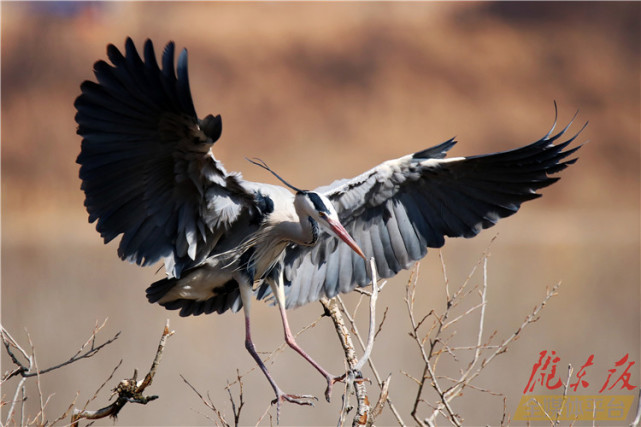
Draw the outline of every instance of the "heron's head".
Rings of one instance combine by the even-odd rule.
[[[334,206],[328,198],[321,194],[311,191],[298,190],[296,194],[294,204],[299,216],[306,216],[317,223],[328,232],[342,240],[360,256],[364,259],[367,259],[358,245],[341,224]]]
[[[316,223],[328,232],[342,240],[362,258],[367,259],[358,245],[341,224],[336,211],[330,200],[321,194],[311,191],[302,190],[291,185],[270,168],[265,162],[259,159],[246,159],[252,163],[268,171],[288,187],[296,192],[294,203],[295,208],[301,222],[310,220],[312,224]]]

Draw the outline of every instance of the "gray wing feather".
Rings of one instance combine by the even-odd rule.
[[[342,223],[359,245],[367,257],[374,257],[379,275],[384,278],[390,277],[424,257],[428,248],[439,248],[445,243],[445,237],[473,237],[483,229],[493,226],[499,219],[514,214],[524,202],[541,196],[536,191],[557,181],[559,177],[550,177],[577,161],[565,159],[581,147],[567,148],[583,129],[563,143],[553,145],[568,129],[569,125],[553,136],[551,131],[541,139],[529,145],[505,152],[475,156],[445,159],[446,152],[456,143],[453,139],[431,148],[385,163],[350,180],[340,180],[319,189],[333,202]],[[346,245],[324,232],[315,247],[294,245],[287,247],[284,259],[284,274],[288,307],[294,307],[325,297],[333,297],[339,292],[349,292],[357,286],[368,285],[365,262]]]
[[[128,37],[124,55],[113,45],[108,45],[107,54],[112,65],[100,60],[93,66],[97,82],[86,81],[81,86],[82,93],[75,101],[78,134],[83,137],[81,152],[77,158],[90,222],[98,221],[96,227],[106,243],[122,234],[117,254],[122,258],[141,265],[148,265],[164,259],[169,277],[178,277],[182,271],[203,261],[220,235],[252,200],[251,195],[243,190],[241,177],[226,172],[208,150],[219,137],[222,125],[219,117],[208,116],[203,122],[197,118],[189,87],[186,49],[179,54],[176,73],[174,69],[174,43],[169,43],[163,51],[161,70],[158,65],[151,40],[144,44],[144,62]]]

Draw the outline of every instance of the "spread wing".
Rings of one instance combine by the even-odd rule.
[[[118,250],[120,258],[142,265],[148,265],[163,259],[169,277],[178,277],[183,270],[201,263],[226,229],[252,204],[252,195],[244,187],[240,175],[227,173],[209,150],[222,132],[221,116],[208,116],[202,120],[197,119],[190,91],[187,70],[187,51],[183,50],[178,58],[177,74],[174,70],[174,42],[167,44],[162,56],[162,70],[158,65],[151,40],[147,40],[144,46],[144,61],[137,52],[133,42],[128,38],[125,45],[125,56],[113,45],[108,45],[107,54],[112,65],[100,60],[93,66],[97,82],[85,81],[81,86],[82,93],[76,100],[78,132],[83,138],[81,152],[77,158],[90,222],[98,221],[96,227],[106,243],[122,234]]]
[[[320,189],[333,203],[345,228],[356,241],[367,257],[374,257],[379,275],[384,278],[390,277],[424,257],[428,248],[438,248],[444,244],[444,237],[473,237],[483,229],[493,226],[498,220],[516,213],[523,202],[540,197],[536,190],[551,185],[560,178],[552,176],[575,162],[577,158],[565,160],[581,146],[566,149],[579,133],[564,142],[553,144],[567,132],[569,126],[552,136],[553,129],[543,138],[529,145],[510,151],[484,155],[445,159],[446,153],[456,143],[452,139],[432,148],[394,160],[388,161],[350,180],[343,180]],[[314,247],[291,246],[287,249],[284,262],[284,274],[288,307],[297,307],[325,296],[332,297],[369,283],[364,260],[354,253],[347,245],[325,232]]]

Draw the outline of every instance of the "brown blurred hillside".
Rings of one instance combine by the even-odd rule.
[[[48,407],[54,417],[63,412],[79,390],[79,403],[90,397],[121,357],[125,362],[118,378],[149,365],[165,318],[170,318],[175,330],[151,392],[162,397],[145,407],[127,407],[120,416],[119,425],[207,425],[206,409],[182,382],[179,372],[223,404],[227,400],[224,384],[254,365],[244,350],[241,314],[183,319],[145,301],[144,288],[163,274],[120,262],[114,243],[105,246],[87,219],[75,160],[80,148],[72,106],[82,80],[93,79],[92,63],[104,58],[108,42],[122,48],[128,35],[139,45],[151,37],[158,53],[169,39],[189,50],[190,85],[198,114],[220,113],[225,129],[213,152],[229,170],[242,171],[245,179],[274,182],[273,178],[248,163],[244,157],[259,157],[298,187],[313,188],[340,178],[354,176],[378,163],[434,145],[454,136],[459,142],[450,155],[467,155],[511,149],[542,137],[554,122],[553,100],[558,103],[560,129],[580,110],[571,131],[590,121],[577,141],[588,142],[579,152],[580,161],[562,174],[563,179],[516,215],[470,241],[450,240],[444,250],[452,281],[462,280],[497,231],[490,261],[489,327],[509,335],[543,296],[545,287],[562,280],[560,295],[552,301],[540,321],[479,379],[482,386],[508,396],[508,410],[513,412],[539,351],[555,349],[567,363],[579,366],[592,353],[603,372],[626,352],[635,361],[633,383],[639,385],[640,344],[640,41],[641,3],[564,2],[544,3],[307,3],[3,2],[2,7],[1,117],[2,125],[2,324],[26,344],[25,326],[36,344],[39,365],[46,366],[70,356],[88,335],[96,319],[110,318],[109,331],[123,330],[122,338],[96,357],[42,379],[45,394],[56,393]],[[402,299],[407,273],[386,288],[384,305],[390,305],[389,317],[373,356],[393,378],[391,394],[410,422],[408,397],[416,387],[400,371],[416,374],[415,352]],[[283,387],[291,392],[322,394],[323,380],[288,350],[270,368]],[[342,369],[341,352],[329,321],[300,338],[300,344],[337,374]],[[341,395],[336,389],[332,405],[320,401],[315,408],[283,407],[283,425],[335,425]],[[503,403],[468,390],[469,398],[458,405],[468,425],[499,423]],[[258,350],[270,351],[283,341],[276,309],[256,303]],[[434,250],[421,265],[421,304],[426,313],[442,296],[440,266]],[[267,407],[272,391],[256,371],[248,376],[248,403],[241,421],[253,425]],[[292,311],[291,323],[298,329],[321,315],[319,304]],[[389,412],[381,417],[380,425],[395,424]],[[3,372],[10,361],[2,354]]]

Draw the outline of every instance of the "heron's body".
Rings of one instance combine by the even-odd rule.
[[[106,51],[113,66],[99,60],[94,67],[98,83],[87,81],[81,85],[82,93],[76,101],[78,133],[84,137],[78,161],[89,219],[107,242],[122,234],[118,251],[120,258],[143,265],[164,261],[167,277],[148,287],[147,298],[185,316],[244,308],[246,323],[246,346],[267,377],[279,398],[301,403],[299,398],[281,393],[254,349],[250,334],[249,309],[252,298],[274,297],[281,311],[286,341],[324,375],[328,381],[327,398],[334,379],[300,349],[294,341],[287,324],[285,310],[369,284],[365,259],[374,258],[380,276],[389,278],[425,256],[428,248],[442,247],[446,237],[471,237],[518,211],[522,203],[540,196],[536,191],[559,180],[552,176],[577,160],[566,158],[580,147],[568,148],[574,137],[558,142],[570,126],[522,147],[500,153],[445,159],[446,154],[456,142],[452,139],[434,147],[385,162],[352,179],[344,179],[309,192],[292,187],[264,164],[260,165],[278,177],[285,187],[246,181],[238,173],[228,173],[215,158],[211,149],[222,133],[221,116],[196,117],[189,87],[186,50],[182,52],[174,69],[174,43],[167,44],[159,67],[151,41],[146,42],[142,59],[131,40],[127,38],[125,56],[111,44]],[[311,166],[301,164],[301,172]]]
[[[285,248],[292,243],[303,245],[314,243],[314,229],[311,221],[300,221],[294,205],[294,195],[284,187],[243,182],[243,186],[258,199],[263,208],[260,212],[244,212],[231,228],[222,234],[203,263],[183,272],[180,278],[168,278],[155,283],[148,289],[149,300],[171,308],[179,306],[183,315],[192,314],[210,313],[214,311],[221,313],[228,309],[236,311],[242,307],[236,277],[243,274],[254,283],[260,285],[282,264]]]

